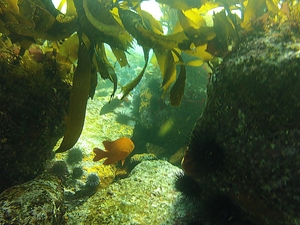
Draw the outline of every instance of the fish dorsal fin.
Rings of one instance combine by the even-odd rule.
[[[102,142],[106,150],[109,151],[113,150],[114,146],[114,141],[104,141]]]

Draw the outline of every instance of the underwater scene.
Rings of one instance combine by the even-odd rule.
[[[0,0],[0,216],[0,225],[50,224],[59,225],[266,225],[300,225],[300,4],[298,0],[72,0]]]

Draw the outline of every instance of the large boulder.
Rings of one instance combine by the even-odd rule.
[[[43,174],[36,178],[23,184],[14,186],[6,190],[0,194],[0,205],[1,209],[0,216],[0,224],[34,224],[38,225],[45,224],[59,224],[62,222],[64,213],[64,190],[61,181],[56,177],[50,174]]]
[[[58,140],[64,133],[70,88],[70,84],[63,81],[60,75],[64,73],[63,66],[58,62],[54,56],[50,57],[46,57],[40,49],[35,49],[35,54],[29,55],[28,52],[22,57],[15,55],[14,50],[17,47],[9,46],[0,46],[0,132],[0,181],[0,192],[13,185],[28,181],[40,174],[45,170],[45,161],[53,156],[52,150]],[[43,57],[42,61],[37,62],[34,57]]]
[[[300,180],[299,176],[300,166],[300,90],[300,52],[299,33],[294,32],[283,24],[279,30],[263,33],[244,41],[237,49],[227,56],[213,74],[208,85],[208,97],[204,111],[198,120],[192,134],[190,144],[183,163],[187,174],[193,176],[201,185],[204,202],[213,195],[227,196],[228,200],[241,209],[240,215],[252,223],[262,225],[280,225],[287,224],[292,225],[299,224],[300,218]]]

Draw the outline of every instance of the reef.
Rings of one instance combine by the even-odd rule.
[[[1,162],[0,169],[2,171],[0,177],[1,181],[0,192],[13,185],[22,183],[34,178],[43,172],[45,167],[45,162],[53,156],[52,150],[58,140],[63,134],[65,126],[65,118],[68,105],[70,85],[60,77],[63,73],[61,64],[56,61],[55,57],[47,57],[41,53],[39,54],[46,58],[42,62],[38,62],[34,59],[34,55],[26,54],[22,57],[15,55],[14,52],[17,47],[12,45],[9,39],[3,38],[0,50],[0,102],[1,106],[0,113],[0,158]]]
[[[0,159],[1,163],[0,168],[1,172],[0,177],[1,182],[0,187],[0,192],[13,185],[28,181],[34,178],[43,172],[45,167],[45,162],[53,156],[52,150],[59,138],[62,137],[65,127],[65,118],[68,105],[70,85],[61,78],[66,75],[61,65],[51,53],[47,53],[53,56],[46,57],[40,49],[39,56],[44,57],[42,61],[37,62],[34,58],[36,55],[27,53],[22,57],[15,54],[17,47],[11,44],[9,39],[2,36],[0,47],[0,102],[1,106],[0,113]]]
[[[188,150],[186,153],[184,167],[202,187],[201,194],[204,203],[217,196],[223,196],[227,203],[239,207],[239,218],[252,224],[267,225],[295,225],[300,223],[299,203],[300,199],[300,181],[299,177],[300,161],[300,116],[300,94],[299,90],[300,82],[299,71],[300,55],[299,32],[286,23],[275,29],[271,29],[265,32],[255,32],[251,35],[236,49],[226,56],[221,64],[215,68],[209,82],[207,91],[208,97],[203,113],[199,118],[193,130]],[[206,223],[214,225],[214,220],[210,220]],[[216,211],[220,214],[219,208],[214,206]],[[210,202],[206,205],[210,207]]]
[[[177,174],[182,171],[178,168],[165,161],[159,160],[152,160],[150,161],[144,161],[139,164],[133,169],[128,178],[122,179],[112,184],[104,189],[99,190],[83,204],[72,211],[67,211],[65,215],[67,224],[103,224],[101,225],[115,224],[187,224],[191,216],[190,215],[193,211],[194,204],[187,201],[185,205],[180,203],[181,193],[175,190],[174,183]]]
[[[32,180],[23,184],[14,186],[6,190],[0,194],[0,204],[1,208],[0,217],[0,224],[59,224],[63,221],[64,209],[64,192],[62,184],[58,178],[49,174],[43,174]]]

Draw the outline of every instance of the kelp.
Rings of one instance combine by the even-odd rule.
[[[111,95],[111,99],[113,98],[115,93],[117,89],[117,76],[114,70],[114,69],[109,62],[106,56],[104,45],[103,43],[101,44],[96,46],[95,49],[95,58],[98,71],[103,79],[109,79],[113,84],[114,85],[112,94]]]
[[[215,44],[213,45],[217,45],[216,50],[213,52],[209,52],[211,53],[220,56],[226,52],[228,52],[228,46],[229,46],[235,43],[238,39],[237,33],[235,29],[234,25],[229,17],[226,16],[226,14],[225,10],[222,10],[222,11],[214,15],[214,18],[213,18],[215,26],[214,27],[216,35],[216,36],[212,42],[210,42],[210,45]]]
[[[165,36],[161,33],[161,28],[157,24],[153,22],[154,18],[145,13],[141,10],[137,10],[145,17],[143,17],[137,13],[124,9],[120,9],[119,11],[121,19],[125,25],[125,27],[129,32],[137,41],[145,49],[143,50],[152,48],[157,59],[162,74],[163,82],[162,80],[163,96],[172,84],[176,79],[176,64],[171,51],[178,47],[179,43],[183,42],[183,40],[187,39],[183,32],[177,33],[173,35],[169,35]],[[139,82],[142,76],[141,72],[130,84],[126,85],[123,89],[123,97],[127,95]],[[175,103],[179,105],[181,103]],[[144,74],[144,69],[142,71]]]
[[[112,37],[117,38],[118,40],[124,48],[125,50],[129,45],[129,44],[132,40],[131,36],[128,33],[123,27],[119,25],[119,24],[109,12],[103,10],[101,9],[106,9],[101,5],[102,7],[98,9],[102,11],[97,15],[101,15],[100,20],[93,16],[93,15],[90,11],[88,4],[88,0],[82,0],[82,5],[86,16],[88,20],[94,27],[95,28],[100,31],[100,32]]]
[[[64,152],[73,147],[77,141],[81,134],[83,128],[85,116],[87,101],[90,94],[90,90],[92,67],[92,62],[90,50],[92,46],[88,47],[83,41],[81,37],[79,39],[78,60],[78,64],[75,71],[73,80],[73,84],[70,97],[69,109],[68,111],[66,128],[62,142],[60,146],[56,151],[56,153]]]
[[[10,11],[6,11],[0,15],[1,20],[5,23],[5,28],[11,33],[19,35],[21,39],[22,36],[36,38],[40,38],[48,40],[58,40],[66,38],[76,31],[77,27],[75,17],[70,17],[61,13],[57,10],[56,10],[51,1],[45,1],[45,2],[38,0],[34,1],[28,0],[18,0],[18,6],[19,10],[17,14]]]
[[[164,50],[155,48],[154,51],[156,57],[160,68],[163,80],[162,82],[163,94],[164,96],[165,94],[171,85],[176,79],[176,64],[171,50]]]
[[[124,51],[117,48],[111,47],[111,49],[113,53],[121,67],[127,66],[128,64],[127,58],[125,53]]]
[[[261,6],[263,6],[267,3],[266,2],[265,0],[252,0],[247,2],[247,5],[244,12],[244,16],[243,20],[241,24],[241,27],[248,31],[252,29],[253,29],[252,25],[254,21],[264,13],[264,7]]]
[[[184,93],[185,84],[186,80],[186,69],[182,58],[178,52],[174,50],[173,52],[174,52],[179,59],[180,65],[180,69],[178,77],[176,81],[170,91],[170,102],[172,106],[176,106],[178,107],[180,105],[182,97]]]
[[[194,0],[162,0],[155,0],[158,2],[162,4],[166,4],[173,8],[174,8],[182,10],[187,10],[193,8],[199,8],[201,6],[202,2],[201,0],[196,1]]]
[[[145,47],[143,47],[144,57],[145,63],[143,68],[137,77],[135,78],[129,83],[123,87],[122,86],[123,95],[121,99],[121,100],[125,98],[139,83],[141,80],[143,76],[145,71],[148,64],[149,58],[149,53],[150,49]]]

